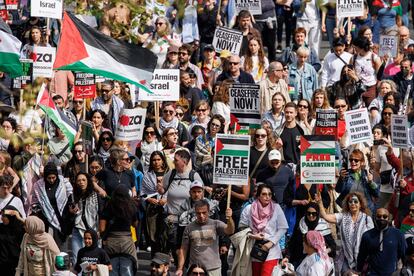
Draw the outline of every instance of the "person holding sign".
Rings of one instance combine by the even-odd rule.
[[[273,268],[278,264],[278,260],[282,258],[282,253],[279,243],[280,239],[284,236],[288,228],[288,224],[282,209],[275,201],[274,193],[269,185],[265,184],[262,184],[257,187],[256,198],[252,204],[248,205],[242,212],[239,225],[240,228],[250,228],[252,231],[248,238],[255,240],[255,245],[260,245],[261,249],[268,253],[265,260],[252,259],[252,276],[268,276],[272,275]]]
[[[21,51],[21,56],[22,58],[31,59],[35,59],[35,56],[33,56],[34,51],[34,47],[37,46],[50,47],[50,44],[48,44],[46,38],[43,36],[42,31],[39,26],[34,26],[30,29],[29,36],[29,43],[24,45]]]

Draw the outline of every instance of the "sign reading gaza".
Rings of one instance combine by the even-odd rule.
[[[259,91],[260,87],[259,85],[245,84],[233,84],[230,89],[230,104],[231,114],[235,116],[238,120],[238,122],[241,126],[255,129],[260,128],[261,120],[260,109],[259,111],[260,102]]]
[[[116,139],[127,141],[135,141],[139,140],[143,133],[143,129],[145,125],[146,109],[138,108],[133,109],[123,109],[122,114],[119,119],[119,120],[116,132]]]
[[[227,28],[221,27],[217,27],[215,31],[214,37],[213,40],[213,45],[216,51],[216,52],[220,53],[223,50],[229,50],[232,54],[237,55],[239,55],[241,46],[242,45],[243,35],[241,31],[239,31]]]
[[[214,166],[213,175],[213,184],[238,185],[248,185],[249,169],[250,138],[248,135],[238,135],[216,134]]]
[[[364,0],[337,0],[336,2],[337,14],[338,18],[348,17],[352,17],[363,16],[364,6]]]

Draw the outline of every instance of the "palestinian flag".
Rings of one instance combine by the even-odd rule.
[[[249,155],[250,144],[249,143],[249,138],[244,138],[247,136],[243,135],[218,135],[217,139],[216,137],[216,141],[215,150],[217,155],[235,156],[244,157],[248,157]]]
[[[23,75],[23,71],[22,66],[19,59],[20,55],[21,42],[17,38],[13,36],[11,31],[8,25],[0,18],[0,71],[8,73],[11,78],[19,77]]]
[[[136,45],[130,44],[107,36],[90,27],[75,17],[73,14],[65,12],[63,22],[62,33],[54,65],[54,69],[61,70],[67,70],[91,73],[113,79],[129,83],[134,84],[149,93],[153,93],[144,85],[149,85],[152,79],[152,75],[157,63],[157,56],[149,50]]]
[[[76,127],[74,123],[65,115],[61,109],[56,107],[50,95],[45,83],[43,83],[39,92],[37,99],[37,104],[52,120],[62,131],[65,135],[71,145],[73,145],[75,136],[77,131],[76,132]]]

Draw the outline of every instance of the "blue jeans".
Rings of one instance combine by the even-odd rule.
[[[331,17],[327,16],[325,21],[326,31],[328,38],[331,49],[333,46],[333,40],[334,36],[333,32],[335,27],[336,27],[336,22],[335,17]]]
[[[72,249],[72,257],[74,261],[75,264],[77,260],[77,255],[79,250],[84,247],[84,245],[83,236],[82,236],[77,228],[74,228],[72,234],[72,239],[71,243]]]
[[[109,275],[112,276],[134,276],[133,273],[133,261],[126,257],[114,257],[116,258],[111,258],[112,271],[110,271]]]

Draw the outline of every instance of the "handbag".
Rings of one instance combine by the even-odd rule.
[[[265,262],[269,253],[270,252],[263,249],[262,250],[262,245],[266,243],[266,241],[262,240],[256,240],[254,245],[250,253],[250,256],[255,259],[259,260],[261,262]]]

